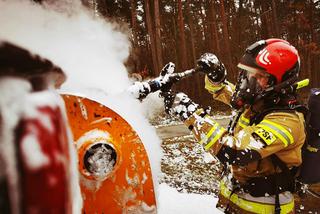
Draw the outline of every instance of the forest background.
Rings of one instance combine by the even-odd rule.
[[[105,18],[109,21],[120,23],[119,28],[128,33],[132,43],[131,53],[126,64],[130,73],[134,75],[138,74],[144,79],[158,76],[161,69],[165,64],[171,61],[175,63],[177,72],[196,67],[196,61],[203,53],[208,52],[215,53],[225,65],[228,71],[228,80],[235,83],[238,73],[237,64],[245,49],[254,42],[262,39],[273,38],[281,38],[287,40],[298,49],[301,59],[301,68],[300,79],[309,78],[311,82],[308,88],[303,90],[303,97],[306,98],[310,88],[320,87],[320,0],[168,0],[164,1],[154,0],[82,0],[83,4],[90,8],[95,15]],[[212,105],[212,100],[204,88],[204,79],[203,74],[197,74],[178,84],[176,90],[183,91],[196,101],[204,105]]]

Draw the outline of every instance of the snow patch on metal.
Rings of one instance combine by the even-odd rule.
[[[50,159],[43,152],[37,138],[38,137],[33,134],[27,134],[22,140],[21,147],[21,151],[24,161],[24,162],[29,169],[34,171],[47,166],[50,164]]]
[[[127,208],[127,213],[130,214],[155,214],[157,213],[156,206],[154,205],[149,206],[144,202],[142,201],[140,205],[135,206],[131,206]]]
[[[96,120],[90,123],[91,124],[96,124],[102,122],[111,123],[112,122],[112,118],[108,117],[103,117],[103,118]]]
[[[88,116],[87,111],[85,106],[79,98],[78,101],[81,111],[82,117],[87,120],[88,118]]]
[[[128,169],[126,169],[126,175],[125,173],[126,180],[128,184],[128,185],[132,185],[134,187],[138,186],[140,183],[139,175],[137,173],[132,177],[129,176]]]
[[[108,132],[97,129],[94,129],[87,132],[76,141],[77,148],[79,148],[86,142],[91,141],[98,142],[100,140],[104,142],[107,140],[105,139],[111,139],[109,134]]]
[[[103,180],[91,180],[87,179],[83,176],[80,175],[80,180],[81,184],[82,184],[88,189],[92,191],[98,191],[102,185],[103,184]],[[83,200],[86,200],[85,196],[83,193],[82,196]]]
[[[122,188],[118,187],[116,189],[117,193],[122,197],[119,197],[117,201],[121,206],[123,209],[123,213],[132,214],[155,214],[157,213],[156,206],[154,205],[148,206],[144,201],[140,201],[133,205],[129,206],[128,207],[128,202],[133,201],[135,201],[137,194],[133,191],[131,187],[124,189],[126,188]]]
[[[8,77],[4,77],[0,79],[0,111],[2,119],[1,121],[0,146],[0,155],[6,167],[5,169],[0,169],[2,171],[1,174],[6,174],[8,178],[8,185],[10,190],[9,195],[11,203],[10,205],[12,213],[20,213],[20,200],[19,189],[20,189],[18,172],[16,166],[17,168],[17,162],[15,158],[14,158],[16,154],[14,146],[14,130],[21,116],[23,110],[24,104],[24,97],[28,94],[31,89],[31,85],[28,81],[18,78]]]

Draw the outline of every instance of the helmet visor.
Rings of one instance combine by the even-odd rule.
[[[241,69],[240,71],[238,80],[235,93],[233,94],[232,101],[231,105],[235,108],[239,108],[246,104],[252,105],[253,104],[259,99],[261,98],[265,90],[266,89],[272,85],[272,81],[271,75],[263,71],[255,70],[247,70]]]
[[[257,70],[252,71],[246,70],[244,70],[240,71],[244,73],[244,76],[249,84],[253,84],[255,85],[250,85],[249,88],[254,88],[258,89],[259,88],[263,90],[271,86],[272,82],[270,81],[271,79],[271,75],[266,72]]]

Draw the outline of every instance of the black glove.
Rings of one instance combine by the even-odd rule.
[[[166,93],[163,93],[164,98],[165,110],[168,113],[174,116],[177,116],[183,121],[189,118],[199,107],[199,105],[193,102],[186,94],[182,93],[181,92],[177,93],[170,91]]]
[[[217,57],[217,56],[211,53],[204,53],[197,61],[198,66],[200,67],[200,71],[204,72],[212,82],[219,83],[225,80],[227,74],[226,69],[224,65]]]
[[[161,91],[164,92],[169,91],[174,83],[178,82],[180,80],[180,76],[174,74],[175,64],[171,62],[169,62],[163,67],[160,73],[159,80],[158,80],[160,85]],[[159,89],[160,88],[156,89],[159,90]]]

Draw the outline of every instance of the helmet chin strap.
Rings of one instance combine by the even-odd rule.
[[[272,100],[268,100],[270,101],[274,102],[272,103],[274,104],[278,103],[280,99],[280,95],[282,94],[286,94],[286,89],[290,87],[292,85],[298,80],[298,76],[296,75],[292,77],[279,84],[269,87],[265,89],[259,94],[257,94],[253,102],[253,104],[257,102],[262,99],[269,97],[273,99]]]
[[[255,98],[257,95],[257,79],[255,78],[250,78],[250,79],[243,73],[242,72],[238,79],[236,89],[231,101],[231,104],[234,108],[239,109],[247,105],[252,105],[254,102]]]
[[[260,99],[264,97],[269,95],[270,93],[275,92],[281,94],[281,93],[284,94],[286,93],[286,91],[285,89],[290,87],[292,85],[297,82],[298,78],[298,76],[296,75],[286,80],[279,84],[272,86],[269,87],[263,90],[261,94],[256,97],[259,99]]]
[[[241,74],[238,79],[235,93],[232,98],[231,103],[231,104],[234,108],[239,109],[247,105],[252,106],[256,103],[257,103],[262,99],[267,99],[270,103],[271,104],[277,104],[280,100],[281,95],[289,94],[287,89],[291,87],[294,83],[296,83],[298,79],[298,75],[294,75],[294,76],[284,81],[279,84],[274,85],[258,91],[256,89],[258,88],[250,88],[256,85],[254,82],[250,82],[249,84],[248,79],[244,78],[244,73],[241,73]],[[243,84],[245,84],[249,85],[249,88],[242,88]],[[254,81],[254,79],[250,80]]]

